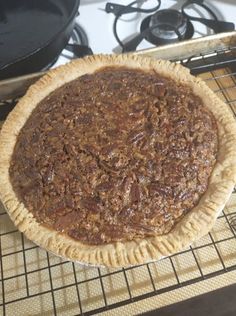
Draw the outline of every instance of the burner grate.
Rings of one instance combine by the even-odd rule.
[[[196,30],[194,28],[192,21],[196,21],[205,26],[216,34],[222,32],[233,31],[235,27],[234,23],[231,22],[219,21],[215,14],[207,4],[205,4],[203,0],[188,0],[182,4],[180,10],[172,9],[161,9],[162,1],[158,0],[154,3],[157,5],[149,9],[145,9],[145,0],[136,0],[126,5],[122,5],[109,2],[106,4],[105,11],[108,13],[113,13],[115,16],[113,24],[113,31],[115,38],[123,52],[127,52],[136,51],[143,40],[144,40],[156,46],[178,42],[192,38]],[[125,40],[121,40],[118,35],[117,26],[118,20],[125,15],[133,12],[140,13],[151,14],[142,20],[139,33],[137,33]],[[204,13],[210,15],[210,19],[193,15],[189,15],[186,10],[190,8],[198,15],[199,9],[203,9]]]
[[[187,249],[179,253],[166,258],[160,261],[123,269],[113,269],[84,267],[78,264],[65,261],[41,249],[26,239],[13,225],[3,208],[0,209],[0,293],[0,315],[41,315],[45,314],[56,315],[96,315],[101,312],[112,310],[111,314],[115,314],[115,309],[124,306],[128,307],[130,303],[141,302],[145,305],[143,300],[153,297],[159,297],[164,293],[173,293],[177,289],[183,289],[190,285],[195,286],[208,280],[212,280],[216,277],[229,274],[236,270],[236,230],[234,225],[236,214],[236,191],[234,191],[227,205],[217,220],[211,232]],[[205,81],[214,90],[216,94],[226,102],[236,117],[236,61],[225,64],[225,60],[233,60],[236,52],[236,47],[227,50],[215,51],[213,56],[202,55],[186,60],[179,60],[183,65],[188,67]]]

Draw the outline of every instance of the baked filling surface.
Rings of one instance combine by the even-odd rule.
[[[125,241],[137,238],[168,233],[184,214],[193,208],[207,188],[208,180],[215,163],[218,144],[216,123],[212,114],[204,106],[200,98],[194,95],[191,88],[161,76],[156,73],[117,67],[103,68],[93,74],[85,75],[59,88],[38,104],[19,134],[11,160],[10,179],[17,197],[35,217],[42,224],[62,232],[73,238],[88,244],[102,244],[117,241]]]

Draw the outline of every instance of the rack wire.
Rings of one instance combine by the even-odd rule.
[[[133,267],[119,269],[93,268],[66,261],[45,251],[26,239],[13,225],[2,206],[0,210],[0,314],[7,315],[93,315],[168,292],[223,274],[236,270],[236,229],[235,225],[236,211],[236,192],[235,190],[211,232],[188,248],[178,253],[159,261]],[[179,61],[185,66],[190,68],[191,72],[201,77],[217,95],[225,101],[232,112],[236,117],[236,47],[232,47],[219,51],[215,51],[209,55],[202,55]],[[0,107],[0,112],[4,105],[3,103]]]

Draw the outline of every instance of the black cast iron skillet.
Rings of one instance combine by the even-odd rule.
[[[21,75],[38,71],[43,69],[55,59],[66,45],[68,41],[75,23],[75,19],[78,13],[78,9],[80,0],[0,0],[0,79],[4,79]]]

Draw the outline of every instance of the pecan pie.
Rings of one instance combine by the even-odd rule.
[[[123,55],[119,56],[95,56],[76,61],[52,71],[32,86],[9,116],[2,129],[0,143],[2,153],[0,160],[1,198],[15,224],[27,237],[46,249],[71,260],[97,265],[115,266],[125,266],[154,260],[181,250],[209,231],[231,192],[236,179],[236,124],[229,110],[202,81],[193,77],[181,66],[165,61],[158,61],[147,58]]]

